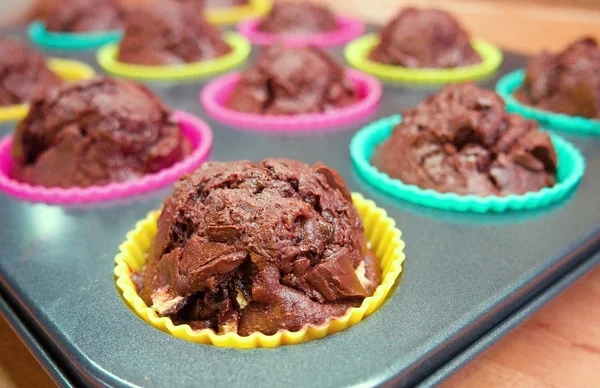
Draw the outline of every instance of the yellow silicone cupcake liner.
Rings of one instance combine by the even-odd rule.
[[[231,69],[245,62],[251,51],[251,45],[244,37],[232,32],[228,32],[225,37],[226,41],[232,49],[232,51],[224,55],[214,59],[182,65],[164,66],[157,66],[135,65],[117,61],[119,46],[118,44],[108,44],[99,49],[97,56],[97,61],[104,70],[111,74],[123,77],[140,80],[179,80],[206,77],[221,73]]]
[[[250,18],[259,18],[265,15],[270,11],[272,5],[270,0],[249,0],[248,4],[224,8],[210,8],[206,10],[206,19],[213,24],[234,24],[242,20]]]
[[[403,251],[405,244],[401,238],[401,231],[395,227],[395,221],[387,216],[385,210],[378,208],[373,201],[365,199],[362,195],[354,193],[352,197],[364,225],[366,237],[371,244],[374,254],[379,258],[382,271],[382,281],[373,296],[365,298],[360,307],[348,309],[344,315],[321,325],[308,325],[296,332],[281,330],[273,335],[257,333],[244,337],[234,333],[220,335],[209,329],[195,331],[187,324],[175,325],[170,318],[158,316],[154,310],[147,306],[138,294],[131,277],[133,273],[140,270],[145,264],[147,259],[146,254],[157,231],[158,211],[151,212],[146,218],[138,222],[134,230],[128,233],[125,240],[120,246],[120,251],[116,257],[114,273],[117,285],[124,299],[136,314],[148,323],[161,330],[182,339],[203,344],[210,344],[221,347],[244,348],[271,347],[301,343],[336,333],[357,323],[377,309],[384,301],[402,271],[405,255]]]
[[[348,63],[358,69],[372,74],[384,80],[417,84],[438,84],[453,83],[484,78],[496,71],[502,62],[502,52],[495,46],[490,43],[480,39],[472,39],[471,43],[474,50],[480,54],[482,62],[475,65],[446,69],[425,69],[409,68],[384,64],[368,59],[368,55],[379,42],[379,34],[367,34],[351,42],[345,47],[344,54]]]
[[[49,69],[65,81],[73,81],[90,78],[94,75],[94,70],[87,65],[81,62],[71,60],[52,58],[47,63]],[[29,108],[29,104],[20,104],[18,105],[0,107],[0,122],[11,121],[16,121],[22,119],[28,112]]]

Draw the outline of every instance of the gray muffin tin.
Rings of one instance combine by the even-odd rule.
[[[406,243],[406,262],[402,280],[379,310],[355,326],[335,335],[303,344],[272,349],[237,350],[197,344],[178,339],[147,325],[124,304],[113,280],[114,257],[127,232],[151,210],[159,207],[170,188],[137,197],[88,205],[60,206],[30,203],[0,193],[0,217],[3,221],[0,239],[0,311],[51,376],[60,386],[177,387],[217,386],[240,387],[269,386],[317,387],[433,385],[445,378],[594,265],[600,258],[593,254],[600,249],[600,138],[567,136],[586,156],[587,171],[577,190],[559,204],[533,211],[479,215],[439,211],[402,202],[375,190],[357,176],[349,158],[348,145],[354,133],[370,120],[391,115],[416,104],[438,89],[387,85],[377,114],[351,126],[299,135],[253,132],[224,126],[207,117],[200,105],[198,95],[204,81],[181,84],[153,83],[149,85],[172,107],[192,113],[208,121],[215,135],[212,160],[261,159],[267,157],[293,158],[307,162],[321,161],[340,171],[350,188],[374,200],[395,219]],[[491,89],[501,75],[525,65],[526,57],[507,53],[498,75],[480,84]],[[46,54],[76,58],[96,66],[93,52],[52,52]],[[2,125],[0,135],[10,134],[15,125]],[[342,61],[341,49],[327,50]],[[24,36],[23,30],[8,33]]]

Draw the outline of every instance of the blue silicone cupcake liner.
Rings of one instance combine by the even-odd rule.
[[[386,174],[381,172],[370,163],[371,158],[377,146],[390,136],[394,127],[401,122],[401,115],[394,115],[374,122],[361,129],[353,138],[350,144],[350,154],[354,165],[360,176],[373,186],[395,197],[420,205],[452,211],[486,213],[539,208],[561,200],[576,186],[583,176],[585,169],[585,162],[583,156],[571,143],[556,135],[552,135],[552,140],[558,155],[557,183],[551,188],[545,188],[537,192],[529,192],[523,195],[494,196],[482,197],[471,195],[459,195],[452,193],[443,193],[428,189],[422,189],[415,185],[404,184],[401,180],[391,178]]]
[[[28,34],[30,39],[36,44],[40,46],[52,48],[77,50],[95,48],[102,46],[106,44],[119,42],[122,38],[123,34],[122,30],[114,30],[102,32],[84,33],[73,33],[53,32],[47,31],[44,23],[40,21],[34,21],[28,27]]]
[[[506,109],[511,112],[517,113],[527,118],[535,120],[544,128],[563,130],[562,131],[581,134],[593,134],[600,135],[600,121],[578,116],[572,116],[564,114],[547,111],[525,105],[516,100],[513,95],[515,91],[521,87],[525,78],[525,71],[521,69],[507,74],[499,80],[496,86],[496,90],[504,99],[506,103]]]

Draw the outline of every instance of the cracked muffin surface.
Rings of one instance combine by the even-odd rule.
[[[44,56],[24,44],[12,39],[0,39],[0,106],[8,106],[25,103],[49,89],[60,85],[63,81],[47,67]]]
[[[198,62],[217,58],[230,52],[231,48],[223,38],[219,29],[205,21],[195,4],[187,1],[162,0],[154,4],[131,11],[125,19],[125,30],[124,37],[120,44],[118,57],[119,61],[132,64],[157,66],[176,65]]]
[[[580,116],[600,120],[600,47],[594,38],[583,38],[571,44],[561,52],[553,53],[545,51],[531,59],[528,65],[526,75],[523,86],[515,93],[515,97],[522,103],[544,110],[576,116]]]
[[[126,181],[166,168],[183,158],[189,148],[173,115],[156,95],[144,86],[129,81],[98,77],[88,80],[66,84],[33,101],[29,113],[17,126],[13,143],[13,176],[20,181],[48,187],[85,187]]]
[[[279,115],[323,112],[348,106],[358,101],[358,94],[351,82],[346,76],[344,68],[340,65],[325,52],[315,47],[307,47],[295,48],[276,45],[265,48],[254,64],[244,72],[226,103],[228,107],[239,112],[259,114],[270,114]]]
[[[517,114],[506,114],[504,100],[495,93],[478,87],[472,83],[448,86],[415,107],[404,112],[402,122],[395,127],[390,137],[376,149],[371,161],[373,165],[393,178],[400,179],[403,183],[416,185],[423,189],[431,189],[441,192],[451,192],[461,195],[473,194],[479,196],[521,194],[554,186],[557,164],[557,155],[549,135],[539,130],[537,122],[527,120]]]
[[[297,331],[307,324],[321,324],[331,318],[342,316],[348,308],[360,305],[363,299],[373,293],[381,280],[379,262],[367,247],[362,223],[343,180],[334,170],[319,163],[312,165],[286,159],[268,159],[257,163],[246,161],[206,163],[194,173],[181,179],[176,185],[173,195],[166,199],[158,223],[158,231],[150,247],[147,264],[139,278],[138,288],[144,301],[161,315],[171,317],[176,324],[186,323],[195,329],[210,328],[219,333],[235,332],[243,336],[258,332],[273,334],[281,329]]]
[[[290,3],[275,3],[270,12],[258,25],[258,30],[263,32],[277,34],[302,34],[319,33],[338,30],[338,26],[335,16],[329,8],[323,5],[315,4],[308,2],[294,2]]]
[[[482,60],[479,54],[472,48],[469,35],[453,16],[446,12],[435,9],[420,9],[408,7],[401,10],[398,15],[385,25],[380,34],[380,41],[370,53],[369,58],[374,61],[390,65],[401,66],[412,68],[452,68],[477,64]]]

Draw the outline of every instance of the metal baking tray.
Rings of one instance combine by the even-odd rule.
[[[404,231],[407,258],[402,281],[379,310],[359,324],[341,333],[308,343],[271,349],[237,350],[196,344],[177,339],[146,324],[124,305],[113,280],[114,257],[127,232],[150,210],[158,208],[171,188],[127,199],[83,206],[54,206],[24,202],[0,193],[0,216],[4,223],[0,239],[0,293],[8,305],[0,304],[0,308],[29,344],[38,357],[60,385],[105,385],[118,387],[263,386],[334,387],[356,385],[410,385],[438,381],[470,358],[464,355],[482,349],[493,330],[507,330],[501,325],[536,307],[535,301],[552,291],[551,286],[570,277],[600,249],[600,139],[569,136],[586,157],[587,172],[577,190],[561,203],[535,211],[482,215],[445,212],[408,204],[376,191],[359,178],[353,170],[348,153],[348,143],[358,128],[373,119],[390,115],[416,104],[437,89],[386,86],[382,103],[374,116],[348,127],[299,135],[251,132],[224,126],[205,116],[197,97],[203,81],[181,84],[156,83],[148,84],[172,107],[199,115],[211,125],[215,136],[212,158],[216,160],[250,159],[256,161],[266,157],[287,157],[309,162],[321,161],[337,169],[345,178],[349,187],[378,202]],[[496,76],[480,84],[491,89],[499,76],[526,64],[526,57],[505,53],[504,64]],[[64,53],[68,56],[94,64],[92,54]],[[13,126],[3,126],[0,135],[10,132]],[[341,59],[341,48],[329,51]]]

